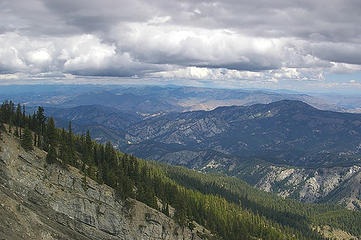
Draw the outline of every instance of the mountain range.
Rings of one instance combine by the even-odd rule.
[[[227,106],[208,111],[203,110],[184,112],[174,112],[155,114],[145,116],[120,111],[116,108],[93,105],[69,108],[46,108],[46,112],[55,117],[57,123],[66,127],[67,121],[71,120],[77,132],[85,132],[86,129],[90,129],[92,136],[100,142],[110,141],[121,150],[143,158],[182,166],[207,172],[219,172],[238,177],[263,190],[276,192],[280,195],[310,202],[324,202],[331,201],[340,203],[351,208],[360,208],[360,189],[361,161],[361,115],[321,110],[315,108],[303,102],[295,100],[282,100],[277,102],[247,106]]]
[[[232,176],[236,176],[263,190],[275,192],[284,197],[290,197],[309,202],[337,202],[354,209],[360,208],[360,134],[361,114],[344,113],[345,108],[334,103],[328,104],[325,98],[290,92],[277,91],[210,89],[187,87],[138,87],[88,86],[76,87],[62,86],[51,91],[47,88],[42,90],[27,88],[30,93],[18,94],[22,89],[7,89],[8,95],[14,94],[26,104],[29,114],[36,110],[36,105],[44,105],[46,114],[55,118],[57,126],[67,129],[69,120],[72,122],[74,132],[81,134],[89,130],[94,139],[102,143],[109,141],[120,150],[144,158],[183,166],[205,172],[219,172]]]
[[[123,112],[129,112],[138,113],[144,115],[165,112],[178,112],[200,110],[211,110],[221,106],[244,105],[251,105],[259,103],[269,103],[286,99],[303,101],[320,109],[328,110],[347,111],[352,111],[361,107],[358,103],[356,98],[349,98],[345,96],[340,96],[335,99],[342,99],[342,101],[334,102],[335,98],[324,95],[319,96],[287,91],[264,90],[250,89],[252,90],[240,89],[223,89],[171,86],[133,86],[99,85],[16,85],[12,86],[3,86],[0,90],[0,100],[3,101],[8,99],[25,104],[28,106],[36,106],[68,108],[83,105],[101,105],[115,108]]]
[[[335,164],[351,164],[360,162],[361,114],[342,113],[327,111],[322,111],[300,101],[284,100],[267,104],[258,104],[250,106],[240,106],[220,107],[210,111],[196,111],[180,113],[171,113],[147,119],[130,126],[124,138],[130,143],[122,148],[131,150],[140,154],[144,144],[161,144],[163,148],[170,148],[185,149],[194,151],[209,150],[240,157],[251,157],[265,160],[277,164],[287,164],[295,166],[329,166]],[[150,157],[154,154],[147,150],[145,155],[141,157]]]

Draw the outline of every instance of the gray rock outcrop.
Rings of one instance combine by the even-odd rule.
[[[0,239],[120,239],[160,239],[169,240],[200,239],[210,232],[198,225],[193,231],[187,228],[182,228],[170,218],[156,210],[151,208],[140,202],[133,199],[122,201],[116,198],[113,189],[105,185],[100,185],[87,177],[87,187],[84,188],[83,177],[77,169],[71,167],[67,170],[63,169],[55,164],[47,165],[44,160],[46,153],[38,149],[26,153],[20,146],[18,140],[4,133],[0,143],[1,148],[0,155]]]

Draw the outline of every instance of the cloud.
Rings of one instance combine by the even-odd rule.
[[[329,70],[330,73],[341,74],[351,74],[355,72],[360,72],[361,70],[361,65],[349,64],[345,63],[341,63],[331,62],[332,63],[332,67]]]
[[[72,74],[82,76],[102,76],[183,79],[204,79],[229,81],[240,80],[280,83],[286,81],[328,81],[324,76],[328,73],[344,73],[349,74],[361,71],[361,29],[359,14],[361,10],[361,2],[353,0],[286,1],[280,0],[238,1],[234,0],[214,1],[130,0],[112,1],[80,0],[76,1],[64,0],[3,0],[0,4],[0,73],[3,80],[12,74],[31,77]]]
[[[192,66],[216,68],[224,68],[240,70],[252,70],[257,71],[278,68],[282,63],[284,41],[277,39],[253,38],[229,31],[225,30],[211,29],[199,29],[184,27],[177,27],[172,25],[162,26],[150,26],[146,23],[133,23],[120,26],[113,31],[113,39],[118,39],[117,44],[122,51],[129,52],[130,55],[139,61],[160,64],[172,64],[184,66]]]
[[[157,65],[135,61],[126,53],[118,52],[114,45],[104,43],[96,36],[88,34],[65,37],[54,37],[41,39],[26,37],[14,33],[0,34],[0,40],[3,44],[0,50],[0,73],[14,73],[19,72],[23,73],[36,74],[50,72],[57,72],[70,73],[75,75],[108,76],[118,76],[127,77],[154,71],[158,71],[165,68]]]
[[[153,77],[158,77],[172,79],[181,79],[204,80],[214,80],[227,81],[231,80],[248,81],[276,82],[287,80],[298,81],[322,81],[326,79],[323,74],[316,70],[307,68],[302,69],[288,68],[284,67],[279,69],[258,72],[250,71],[244,71],[234,70],[223,68],[213,68],[191,67],[187,67],[168,71],[156,72],[149,75]]]
[[[311,48],[314,55],[319,57],[319,58],[333,62],[337,62],[341,63],[361,65],[361,43],[354,43],[340,42],[336,43],[330,42],[321,42],[323,43],[311,44]]]

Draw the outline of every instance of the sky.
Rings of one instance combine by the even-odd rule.
[[[0,5],[0,84],[53,83],[95,83],[99,84],[114,83],[155,84],[162,85],[169,84],[229,88],[255,88],[286,89],[304,91],[324,91],[361,94],[361,0],[305,0],[301,1],[277,0],[256,0],[252,1],[232,0],[214,1],[174,0],[101,0],[1,0]]]

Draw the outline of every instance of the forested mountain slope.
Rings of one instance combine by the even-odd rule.
[[[57,164],[45,164],[46,152],[35,147],[33,151],[24,151],[19,145],[19,139],[13,137],[2,131],[0,143],[0,204],[0,238],[13,240],[22,239],[34,240],[43,239],[66,239],[89,240],[107,239],[111,240],[124,239],[190,239],[211,239],[209,231],[196,224],[193,230],[183,228],[172,219],[164,214],[140,202],[130,198],[123,200],[118,197],[113,189],[106,185],[100,184],[89,178],[84,178],[84,173],[73,167],[64,168]]]
[[[68,128],[68,122],[72,120],[73,132],[85,133],[88,128],[97,141],[103,143],[110,140],[115,147],[140,157],[206,171],[216,171],[239,177],[263,190],[275,192],[284,197],[290,197],[309,202],[335,202],[351,208],[360,208],[360,183],[357,179],[361,176],[360,159],[360,114],[350,114],[318,110],[300,101],[283,101],[270,104],[244,107],[222,107],[212,111],[202,111],[148,115],[135,114],[130,112],[122,112],[116,108],[97,105],[88,105],[66,108],[45,108],[45,114],[54,116],[58,126]],[[176,97],[180,89],[174,89]],[[164,95],[170,94],[164,89]],[[137,90],[134,94],[140,94]]]
[[[361,236],[361,214],[356,211],[350,211],[335,205],[316,205],[302,204],[295,201],[282,199],[273,195],[261,192],[236,179],[205,175],[184,169],[175,168],[170,166],[159,166],[155,163],[144,161],[117,151],[108,143],[104,146],[93,141],[90,137],[89,133],[85,136],[76,136],[72,134],[71,127],[68,131],[56,129],[52,118],[45,120],[41,107],[33,116],[27,116],[20,111],[21,106],[16,108],[10,101],[0,107],[0,121],[11,125],[1,128],[6,141],[13,135],[20,135],[21,139],[12,140],[21,143],[23,148],[27,150],[26,154],[17,154],[19,147],[14,146],[15,153],[10,154],[8,149],[9,143],[3,144],[2,167],[7,169],[7,158],[12,162],[18,156],[28,162],[33,160],[27,158],[29,154],[34,156],[39,151],[33,144],[47,151],[46,156],[46,167],[36,164],[38,171],[45,173],[50,169],[59,169],[67,175],[78,174],[72,170],[73,166],[79,169],[82,175],[81,186],[86,193],[98,192],[93,180],[107,185],[114,188],[114,194],[117,201],[123,202],[131,198],[135,198],[153,208],[158,209],[173,218],[181,227],[191,229],[198,229],[196,222],[209,229],[215,238],[234,239],[325,239],[316,229],[327,226],[347,232],[357,237]],[[22,159],[18,166],[4,171],[2,182],[11,189],[11,175],[19,171],[23,174],[32,173],[32,170]],[[81,219],[91,226],[96,227],[97,220],[85,215],[75,215],[76,219]],[[47,182],[46,176],[50,177],[49,183],[55,177],[58,184],[62,177],[52,173],[39,176],[41,180]],[[72,185],[71,181],[58,191],[66,200],[68,196],[62,192]],[[37,190],[39,194],[48,195],[47,190],[39,186]],[[152,222],[151,218],[146,214],[145,219]],[[51,207],[60,211],[56,204]],[[30,133],[29,128],[34,131],[35,136]],[[84,214],[88,211],[86,207]]]

